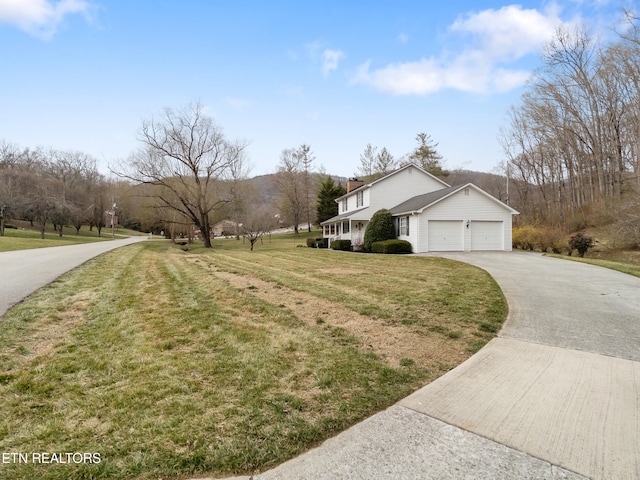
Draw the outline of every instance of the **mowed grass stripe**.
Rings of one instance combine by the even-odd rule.
[[[371,353],[362,350],[358,339],[339,331],[304,324],[287,309],[263,301],[230,286],[187,259],[181,251],[147,243],[112,252],[76,270],[10,312],[4,321],[0,347],[3,361],[0,376],[0,413],[5,420],[0,428],[0,447],[4,451],[37,452],[96,451],[104,459],[99,465],[3,465],[3,474],[10,478],[144,478],[212,472],[222,474],[254,471],[273,465],[300,452],[337,431],[401,398],[423,382],[428,373],[416,367],[392,368]],[[60,331],[60,316],[73,313],[75,320]],[[42,348],[47,334],[51,337],[46,349]]]
[[[487,273],[477,268],[440,258],[394,257],[392,261],[387,257],[348,254],[311,249],[295,249],[295,254],[291,253],[276,256],[264,253],[252,258],[244,252],[227,252],[211,257],[215,266],[229,272],[238,272],[319,296],[340,303],[346,308],[362,314],[378,317],[390,322],[410,323],[428,328],[448,323],[451,316],[455,319],[453,323],[465,323],[479,327],[490,322],[498,329],[506,314],[505,301],[499,288]],[[479,346],[474,338],[474,350]],[[489,282],[490,288],[483,288]],[[263,259],[267,265],[262,265]]]

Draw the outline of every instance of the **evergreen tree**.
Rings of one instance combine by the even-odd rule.
[[[410,161],[416,164],[428,172],[435,176],[448,176],[449,172],[443,168],[442,161],[443,157],[437,152],[436,148],[439,144],[433,142],[429,134],[423,133],[419,133],[416,137],[418,145],[409,156]]]
[[[330,176],[327,176],[322,182],[318,193],[317,208],[317,221],[320,223],[333,217],[338,215],[338,205],[335,201],[335,199],[345,194],[347,190],[340,184],[336,184]]]

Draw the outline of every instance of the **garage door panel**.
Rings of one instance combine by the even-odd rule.
[[[499,221],[473,221],[470,223],[471,237],[471,250],[483,250],[487,251],[496,250],[503,250],[503,222]]]
[[[429,220],[428,247],[429,251],[462,251],[464,246],[463,227],[463,221],[458,221]]]

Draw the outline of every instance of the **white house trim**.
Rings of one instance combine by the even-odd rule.
[[[511,236],[512,216],[518,212],[472,183],[452,187],[411,163],[386,176],[360,187],[338,198],[339,214],[322,223],[324,236],[330,239],[349,239],[354,244],[361,244],[366,226],[374,213],[383,208],[389,209],[396,220],[398,238],[410,241],[414,252],[453,250],[465,251],[478,250],[511,250]],[[362,191],[364,206],[356,208],[355,198]],[[348,228],[341,228],[343,222],[347,222]]]

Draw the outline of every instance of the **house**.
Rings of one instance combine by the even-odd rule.
[[[324,235],[330,242],[337,239],[349,239],[356,248],[362,244],[366,227],[373,214],[382,208],[390,210],[395,220],[398,238],[409,241],[414,252],[494,250],[510,251],[512,247],[512,216],[520,213],[471,183],[452,187],[414,164],[409,164],[368,184],[351,178],[347,185],[347,193],[335,200],[339,207],[338,215],[321,223]]]
[[[224,236],[236,236],[239,232],[239,227],[237,223],[231,220],[228,219],[218,222],[211,228],[213,237]]]

